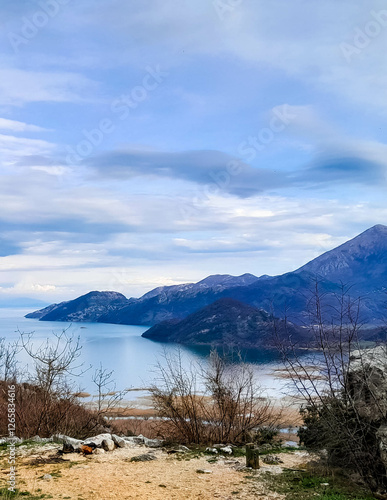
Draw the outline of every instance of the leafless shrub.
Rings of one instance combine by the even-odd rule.
[[[97,394],[94,399],[96,413],[100,416],[106,416],[111,415],[113,411],[119,407],[122,411],[122,404],[126,395],[128,394],[129,389],[118,391],[113,377],[114,371],[109,371],[103,368],[102,363],[95,371],[92,380],[97,390]],[[129,403],[126,401],[124,406],[126,410],[130,407]]]
[[[158,382],[151,387],[152,400],[159,416],[163,419],[163,437],[188,443],[243,443],[250,440],[255,431],[263,426],[274,427],[279,416],[272,404],[263,394],[255,379],[252,368],[240,361],[236,363],[229,363],[215,351],[211,352],[209,365],[193,364],[188,369],[184,368],[180,350],[174,355],[165,355],[165,366],[159,364],[157,369],[159,376]]]
[[[100,415],[88,410],[80,404],[76,395],[76,377],[85,372],[78,360],[81,350],[79,339],[74,339],[64,331],[58,335],[54,333],[52,339],[35,346],[32,334],[21,334],[20,343],[9,344],[0,351],[6,362],[3,369],[2,380],[0,384],[0,406],[5,410],[1,412],[0,423],[0,431],[2,435],[7,435],[6,409],[8,388],[10,377],[15,388],[15,402],[16,434],[25,438],[37,435],[41,437],[48,437],[56,433],[70,434],[75,437],[85,437],[95,430],[103,430],[106,426],[106,422]],[[20,347],[29,355],[31,362],[28,375],[18,380],[16,376],[16,356]]]

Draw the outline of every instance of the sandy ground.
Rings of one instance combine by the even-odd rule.
[[[245,457],[219,459],[217,463],[208,463],[209,456],[186,460],[183,455],[170,455],[162,450],[152,450],[142,446],[131,448],[117,449],[109,453],[84,457],[79,454],[63,455],[64,462],[48,464],[30,464],[37,459],[57,458],[58,445],[49,444],[38,447],[19,450],[18,466],[18,486],[20,490],[36,494],[46,494],[55,499],[83,500],[136,499],[148,500],[197,499],[206,500],[215,499],[279,499],[283,497],[266,489],[264,483],[258,479],[267,472],[276,473],[281,472],[281,467],[302,468],[309,459],[307,452],[282,453],[280,456],[284,463],[280,466],[263,465],[258,471],[246,470],[235,470],[239,466],[245,464]],[[145,453],[150,453],[156,456],[156,460],[145,462],[129,462],[130,458]],[[6,486],[6,472],[3,455],[0,487]],[[198,473],[197,469],[205,469],[212,473]],[[50,474],[53,478],[43,479],[44,474]]]

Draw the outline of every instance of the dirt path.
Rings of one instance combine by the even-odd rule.
[[[281,471],[280,466],[271,466],[263,464],[259,471],[235,470],[240,465],[244,465],[244,458],[231,458],[219,459],[217,463],[208,463],[209,456],[197,458],[185,459],[183,455],[169,455],[163,450],[151,450],[145,447],[117,449],[112,452],[87,458],[77,454],[64,455],[65,462],[54,464],[39,464],[31,465],[31,461],[42,458],[57,457],[56,453],[60,446],[52,445],[23,451],[24,455],[18,459],[18,489],[38,495],[45,494],[55,499],[82,500],[137,499],[146,500],[199,499],[203,500],[218,499],[279,499],[283,496],[266,490],[263,482],[258,477],[266,472],[277,473]],[[291,454],[285,453],[280,455],[285,467],[295,468],[306,462],[308,458],[304,452],[296,452]],[[157,457],[156,460],[144,462],[130,462],[130,457],[150,453]],[[198,473],[197,469],[205,469],[212,473]],[[5,486],[4,475],[1,476],[1,487]],[[50,474],[52,478],[42,478],[46,474]],[[256,474],[257,480],[251,479]]]

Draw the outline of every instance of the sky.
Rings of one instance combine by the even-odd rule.
[[[280,274],[291,271],[374,225],[387,223],[386,186],[387,150],[386,122],[387,110],[387,4],[378,0],[194,0],[17,0],[2,0],[0,7],[0,271],[0,297],[32,297],[49,302],[72,299],[91,290],[115,290],[136,297],[157,286],[197,281],[211,274]]]

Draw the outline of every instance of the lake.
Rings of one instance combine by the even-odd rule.
[[[185,367],[189,367],[192,362],[208,363],[209,348],[204,347],[192,348],[180,345],[159,343],[140,337],[148,327],[92,323],[41,322],[37,320],[24,318],[23,316],[32,310],[0,308],[0,336],[12,341],[19,337],[19,331],[26,333],[34,332],[33,339],[34,346],[38,346],[47,339],[53,338],[53,332],[59,333],[64,329],[68,329],[68,333],[81,339],[82,350],[80,359],[83,363],[84,368],[91,366],[79,379],[80,388],[86,392],[95,393],[92,377],[95,370],[102,363],[103,368],[114,372],[113,376],[118,390],[129,388],[141,388],[148,387],[157,376],[156,369],[157,363],[165,364],[164,353],[171,354],[180,349]],[[252,364],[267,394],[280,396],[282,392],[283,380],[275,379],[271,374],[272,370],[280,363],[272,351],[251,350],[243,353],[245,361]],[[20,353],[19,357],[21,365],[28,366],[28,355]],[[132,397],[136,397],[141,394],[134,391]]]

